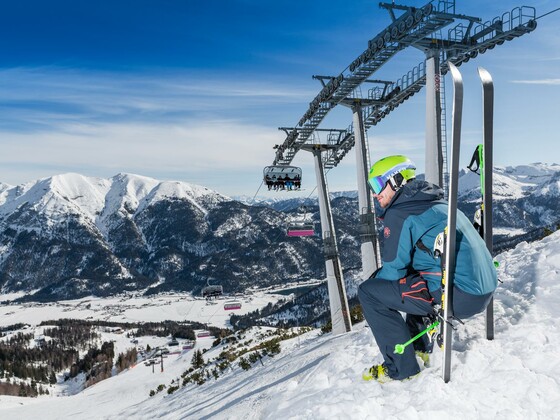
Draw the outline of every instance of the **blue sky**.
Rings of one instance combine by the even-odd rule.
[[[274,159],[273,145],[282,142],[286,136],[277,127],[296,125],[322,86],[311,75],[337,75],[367,47],[367,42],[391,22],[388,13],[375,1],[353,0],[316,1],[210,0],[122,0],[104,1],[23,0],[2,3],[0,29],[0,182],[15,185],[61,173],[76,172],[89,176],[110,177],[122,171],[203,185],[227,195],[255,195],[261,183],[262,169]],[[493,74],[496,89],[495,164],[506,166],[535,162],[560,163],[558,100],[560,96],[560,11],[539,19],[536,31],[496,48],[461,66],[466,90],[463,135],[463,167],[467,164],[475,144],[481,140],[480,89],[476,76],[476,66],[483,66]],[[388,154],[407,153],[423,172],[425,107],[423,92],[410,99],[368,133],[372,161]],[[504,1],[457,0],[457,12],[489,20],[523,3]],[[424,58],[420,51],[408,49],[385,66],[373,77],[388,80],[399,78]],[[356,189],[353,153],[327,175],[331,191]],[[293,162],[304,169],[305,194],[311,193],[316,183],[310,154],[300,153]],[[335,109],[320,127],[345,129],[352,121],[348,109]],[[530,1],[539,16],[559,7],[557,0]],[[403,5],[422,6],[426,1],[401,1]]]

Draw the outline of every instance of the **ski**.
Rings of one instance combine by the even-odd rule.
[[[442,340],[443,350],[442,373],[443,380],[447,383],[450,379],[451,367],[452,324],[453,312],[452,302],[453,296],[453,284],[456,261],[456,230],[457,208],[458,182],[460,150],[463,97],[463,83],[461,73],[450,61],[449,66],[453,82],[452,136],[452,146],[450,164],[448,201],[448,215],[446,231],[444,235],[444,248],[442,270],[443,335]]]
[[[483,137],[482,158],[480,172],[482,177],[481,182],[482,206],[481,205],[482,231],[482,235],[485,243],[491,255],[493,254],[492,204],[493,142],[493,120],[494,92],[493,81],[489,72],[483,68],[479,67],[478,72],[482,85]],[[493,297],[486,310],[486,335],[488,340],[494,339],[494,322]]]
[[[476,174],[480,177],[481,205],[481,206],[476,209],[473,220],[473,225],[481,237],[484,238],[483,225],[482,217],[483,205],[482,201],[484,196],[484,173],[482,169],[484,165],[483,150],[483,144],[479,144],[475,149],[471,161],[467,167],[470,170]]]

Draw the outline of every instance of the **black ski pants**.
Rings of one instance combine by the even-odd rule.
[[[408,345],[402,355],[394,353],[395,345],[404,343],[426,328],[423,318],[434,313],[432,305],[441,302],[441,290],[429,292],[426,281],[419,274],[415,273],[399,280],[392,281],[376,278],[371,278],[365,281],[359,286],[358,295],[364,315],[371,329],[388,369],[389,376],[394,379],[403,379],[417,374],[420,370],[415,355],[415,350],[426,352],[431,352],[432,344],[426,335],[415,341],[413,345]],[[483,311],[487,306],[494,293],[479,296],[464,292],[454,286],[453,291],[453,312],[458,319],[467,318]],[[402,317],[401,312],[406,313],[406,320]]]
[[[430,351],[429,339],[425,336],[406,347],[403,354],[394,354],[395,344],[402,344],[424,329],[423,317],[433,313],[432,303],[441,301],[441,292],[433,297],[429,292],[426,282],[418,273],[396,281],[388,281],[383,279],[371,278],[365,281],[359,286],[358,295],[365,316],[384,359],[390,378],[401,380],[417,374],[420,370],[415,354],[415,349],[421,351]],[[400,312],[406,312],[406,321]]]

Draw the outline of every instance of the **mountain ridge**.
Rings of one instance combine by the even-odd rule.
[[[32,298],[48,300],[79,297],[87,294],[104,295],[125,291],[150,290],[155,293],[166,290],[198,292],[210,281],[227,282],[226,290],[233,292],[242,290],[254,281],[263,285],[278,283],[283,279],[308,278],[319,275],[320,247],[318,237],[307,241],[312,247],[299,253],[288,241],[274,246],[275,238],[282,237],[287,218],[285,214],[257,207],[249,207],[205,187],[178,181],[160,181],[132,174],[118,174],[109,179],[95,178],[69,172],[18,186],[5,188],[0,195],[0,291],[6,292],[39,290]],[[270,267],[260,268],[256,264],[271,254],[278,253]]]
[[[251,285],[268,286],[288,281],[324,278],[323,244],[319,235],[305,238],[288,238],[285,233],[287,222],[304,218],[315,223],[317,233],[320,225],[317,202],[314,198],[262,201],[248,205],[202,186],[178,181],[161,181],[139,175],[120,173],[110,178],[97,178],[69,172],[17,186],[0,185],[0,292],[38,291],[28,299],[54,300],[81,297],[88,294],[103,296],[128,291],[151,293],[172,290],[197,293],[208,283],[223,284],[227,292],[240,292]],[[539,164],[516,167],[496,167],[495,172],[494,227],[501,234],[528,232],[537,227],[557,224],[560,207],[560,165]],[[355,191],[331,193],[331,201],[342,265],[348,270],[361,265],[357,195]],[[479,176],[462,169],[460,180],[460,208],[471,218],[480,200]]]

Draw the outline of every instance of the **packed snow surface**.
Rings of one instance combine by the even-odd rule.
[[[559,418],[560,404],[560,231],[536,243],[522,243],[512,250],[498,256],[500,285],[495,296],[495,339],[489,342],[485,336],[483,315],[467,320],[454,334],[451,379],[446,385],[441,378],[441,351],[436,348],[432,356],[432,364],[411,380],[383,384],[362,381],[361,370],[382,360],[370,331],[365,323],[356,324],[351,333],[335,336],[314,331],[282,343],[282,353],[254,364],[247,372],[235,366],[215,380],[211,379],[201,386],[189,384],[172,394],[161,392],[148,398],[149,390],[160,384],[168,384],[188,367],[192,356],[190,352],[173,355],[166,359],[164,372],[140,365],[74,395],[64,396],[44,396],[33,399],[0,396],[0,418],[152,419],[353,419],[550,419]],[[213,349],[207,352],[205,357],[213,357]]]

